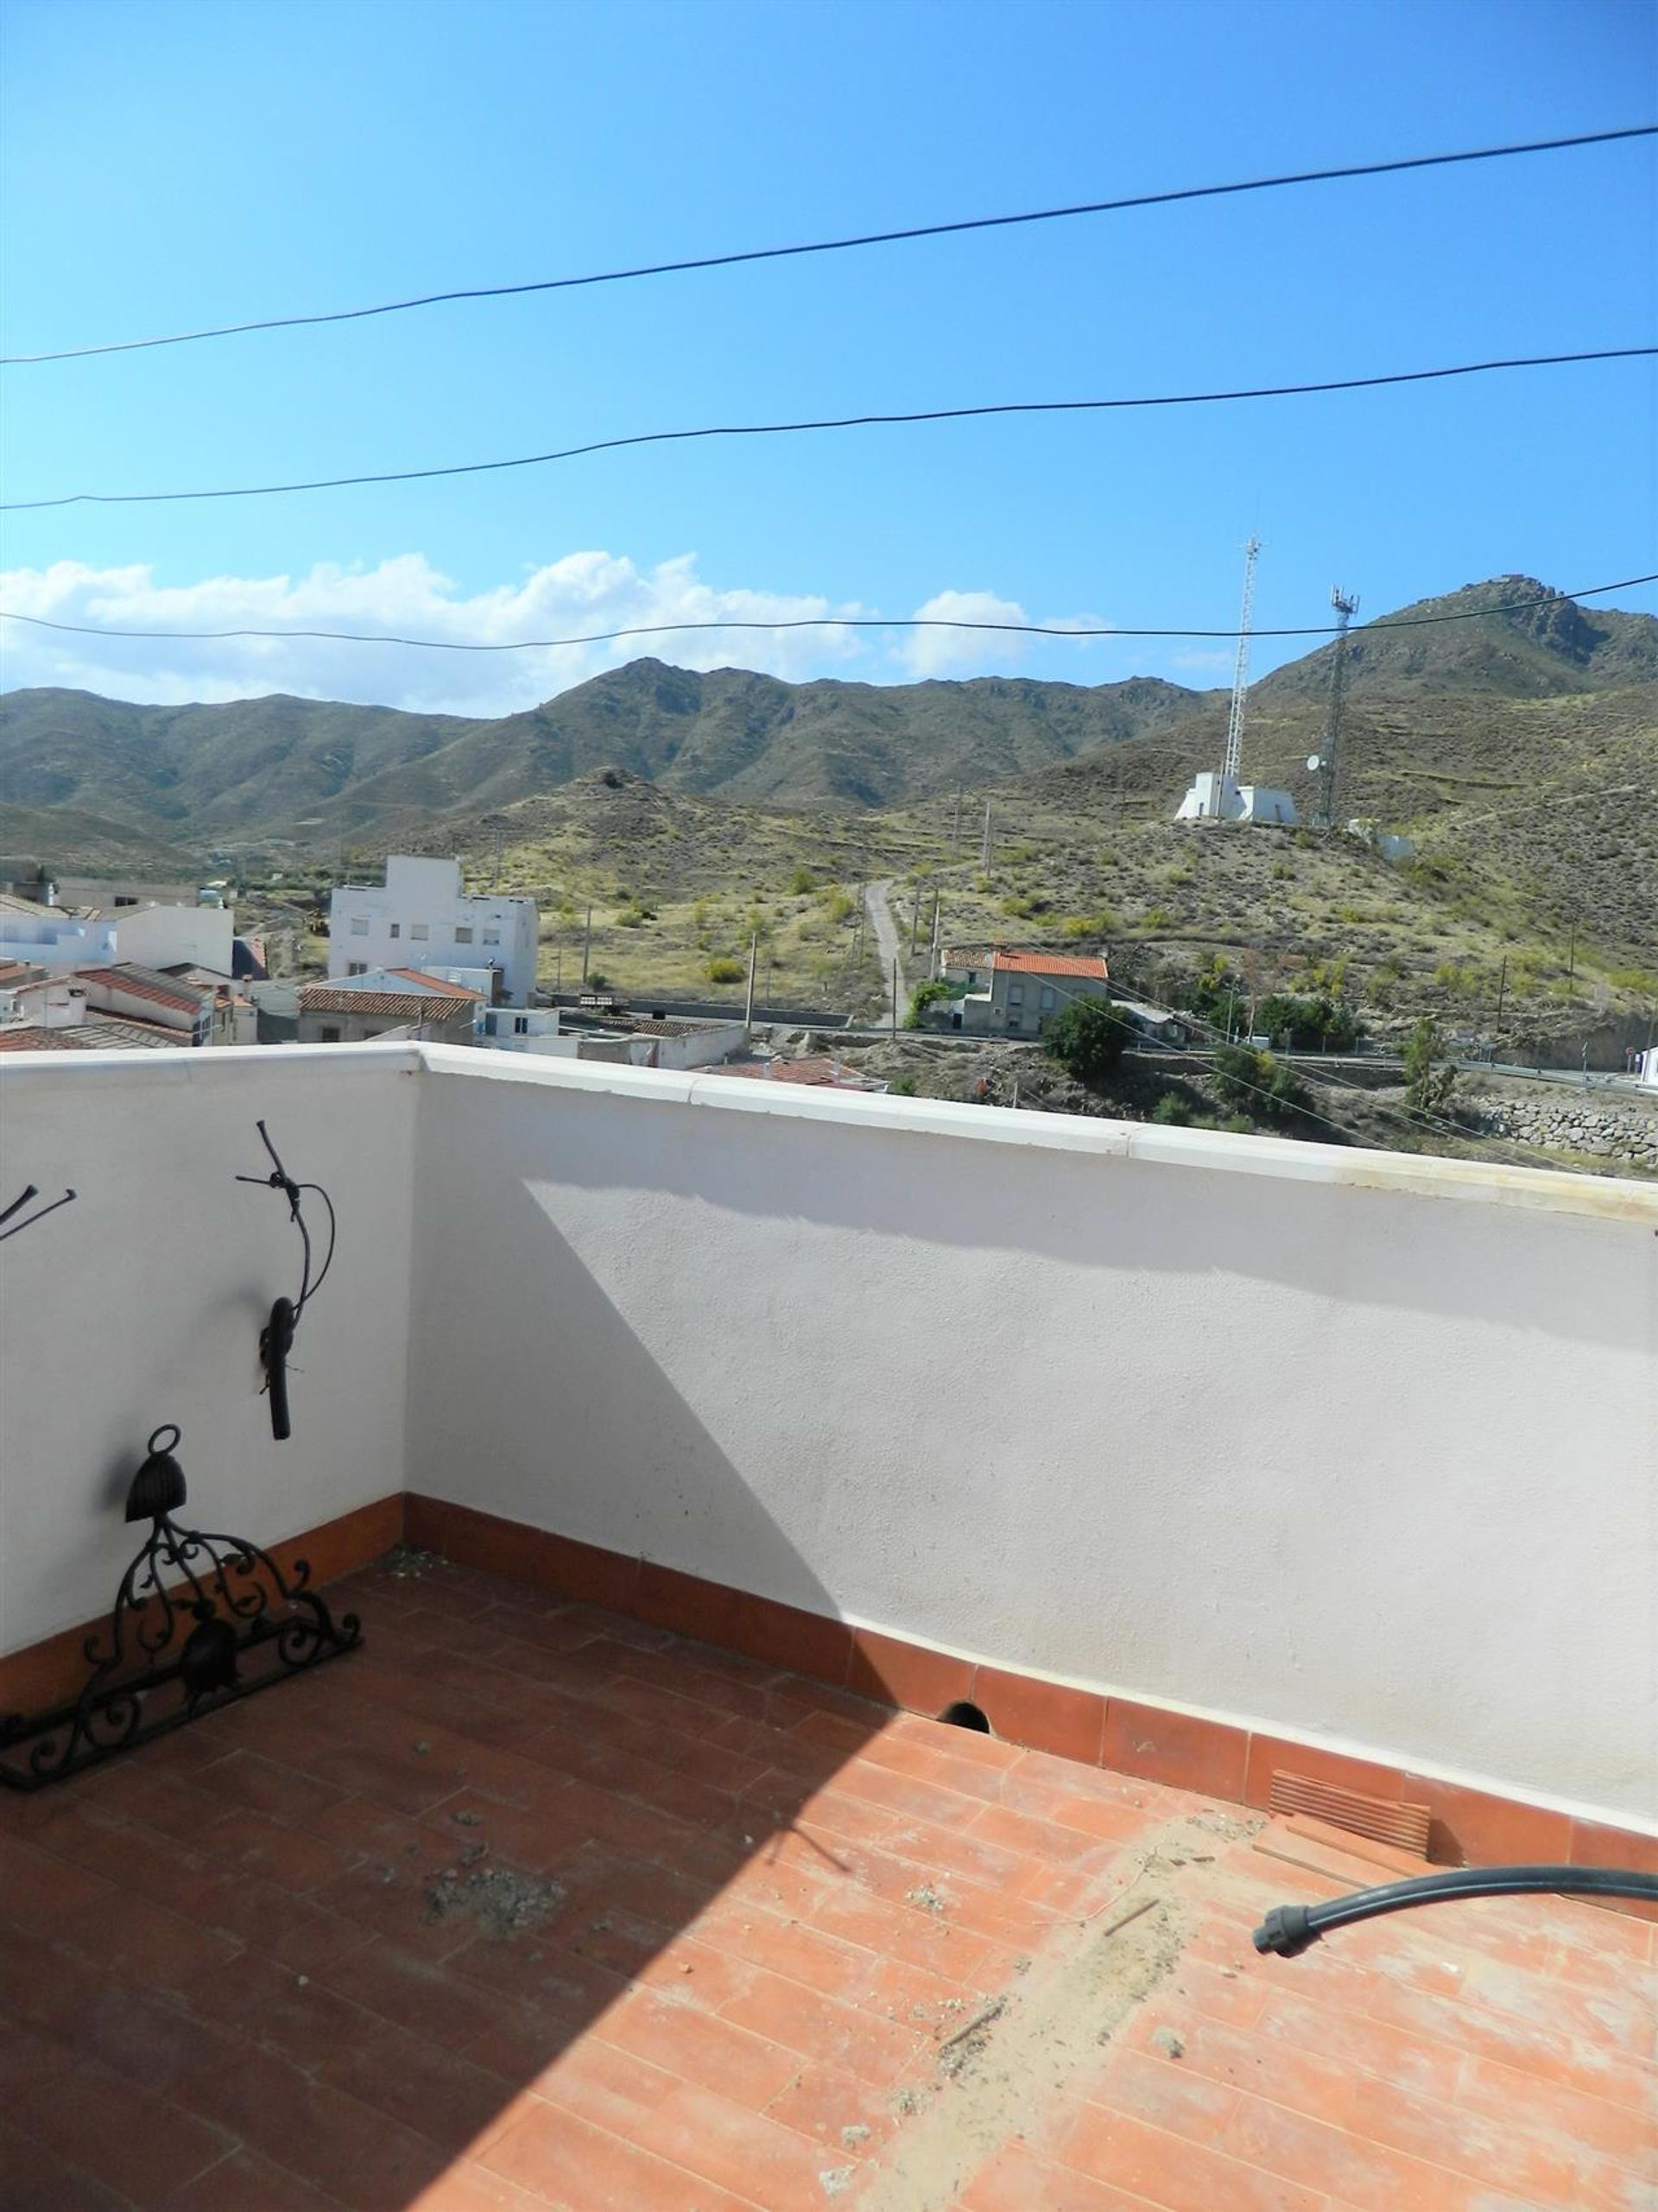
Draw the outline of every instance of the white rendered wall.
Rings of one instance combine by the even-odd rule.
[[[1625,1816],[1658,1816],[1658,1191],[1624,1182],[618,1069],[424,1049],[410,1372],[409,1486],[1016,1667],[1167,1701]]]
[[[191,1520],[267,1543],[282,1540],[402,1488],[416,1059],[409,1048],[380,1048],[9,1056],[0,1080],[0,1206],[32,1181],[47,1200],[74,1187],[78,1200],[0,1246],[0,1651],[15,1650],[106,1611],[143,1531],[123,1523],[121,1504],[150,1431],[167,1420],[181,1424]],[[300,1245],[280,1195],[232,1180],[269,1169],[254,1125],[263,1116],[290,1172],[327,1187],[340,1216],[335,1268],[301,1326],[290,1375],[293,1439],[274,1442],[257,1358],[257,1334],[275,1296],[297,1292]]]
[[[522,897],[463,895],[459,861],[389,855],[384,886],[338,886],[331,896],[329,958],[330,978],[345,978],[352,961],[364,961],[369,969],[402,967],[499,967],[507,999],[523,1005],[535,985],[538,946],[538,913],[533,902]],[[353,920],[367,923],[360,934],[352,929]],[[464,941],[455,933],[462,928],[471,933]],[[419,938],[412,934],[418,926],[427,933]]]
[[[231,910],[190,905],[137,907],[115,916],[117,958],[156,969],[185,964],[196,965],[229,976],[231,973],[234,917]]]

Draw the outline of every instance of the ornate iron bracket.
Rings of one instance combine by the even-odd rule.
[[[184,1474],[174,1455],[181,1431],[170,1423],[155,1431],[127,1494],[127,1521],[151,1520],[151,1531],[123,1576],[107,1628],[86,1638],[84,1651],[92,1670],[77,1700],[42,1714],[0,1719],[0,1786],[28,1791],[71,1775],[354,1648],[362,1640],[359,1620],[348,1613],[337,1624],[323,1600],[307,1588],[309,1566],[299,1560],[287,1578],[267,1552],[244,1537],[180,1527],[172,1517],[187,1498]]]

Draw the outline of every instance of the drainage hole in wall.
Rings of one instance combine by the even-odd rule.
[[[988,1717],[979,1707],[969,1701],[958,1701],[949,1705],[939,1717],[942,1722],[986,1733],[992,1733]]]

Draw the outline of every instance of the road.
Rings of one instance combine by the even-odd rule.
[[[867,884],[863,891],[865,908],[880,962],[884,989],[889,991],[894,962],[902,960],[902,949],[897,927],[890,907],[891,879],[878,879]]]

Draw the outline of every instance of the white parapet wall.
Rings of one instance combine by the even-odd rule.
[[[408,1418],[410,1487],[948,1648],[1623,1816],[1658,1816],[1658,1187],[1474,1164],[617,1069],[541,1065],[425,1049]]]
[[[406,1487],[1019,1670],[1139,1696],[1637,1822],[1658,1820],[1658,1186],[413,1044],[167,1055],[16,1055],[0,1072],[0,1205],[28,1182],[79,1198],[0,1250],[0,1651],[16,1650],[104,1609],[136,1539],[119,1505],[149,1429],[180,1421],[193,1515],[269,1543]],[[295,1174],[326,1183],[340,1209],[340,1253],[296,1347],[292,1442],[271,1440],[255,1347],[271,1297],[294,1287],[297,1244],[279,1197],[233,1179],[261,1169],[260,1115]]]
[[[419,1062],[411,1048],[374,1046],[186,1053],[9,1055],[0,1079],[0,1207],[33,1182],[45,1202],[74,1188],[77,1200],[0,1245],[0,1653],[16,1650],[109,1611],[120,1574],[146,1531],[123,1522],[124,1493],[151,1430],[171,1421],[185,1431],[179,1454],[190,1490],[184,1521],[272,1544],[402,1489],[414,1131]],[[255,1123],[263,1117],[290,1174],[326,1186],[339,1214],[335,1266],[301,1327],[290,1371],[293,1438],[273,1441],[256,1345],[273,1298],[298,1292],[301,1245],[281,1195],[234,1180],[269,1171]],[[307,1199],[321,1261],[323,1211]]]

